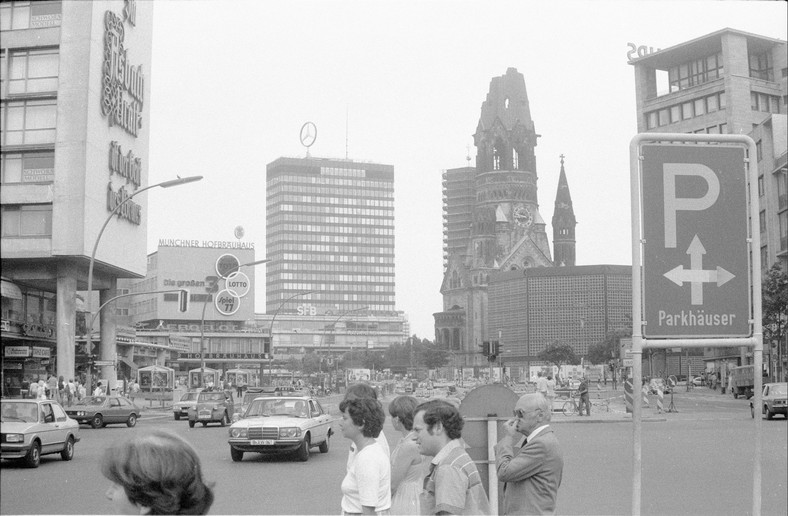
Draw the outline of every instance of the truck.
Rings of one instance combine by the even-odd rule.
[[[744,396],[748,399],[754,395],[754,365],[746,365],[744,366],[734,367],[730,369],[731,383],[730,387],[734,397],[736,400],[740,395]]]

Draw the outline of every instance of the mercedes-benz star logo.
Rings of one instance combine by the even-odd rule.
[[[317,130],[315,124],[311,122],[305,122],[301,128],[300,133],[300,140],[303,145],[308,148],[313,145],[316,139],[317,135]]]

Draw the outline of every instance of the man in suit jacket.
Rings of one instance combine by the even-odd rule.
[[[551,408],[547,399],[539,392],[526,394],[519,399],[515,408],[515,417],[504,424],[505,435],[495,447],[497,475],[500,481],[504,482],[504,515],[522,514],[555,514],[557,495],[562,478],[563,456],[559,443],[549,424],[551,417]],[[525,437],[518,452],[514,453],[515,443],[519,440],[520,434]]]

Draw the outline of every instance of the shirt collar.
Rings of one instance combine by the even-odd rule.
[[[454,448],[462,446],[459,439],[453,439],[448,442],[440,451],[439,453],[435,455],[431,462],[431,463],[436,465],[440,463]]]
[[[545,429],[550,425],[542,425],[533,430],[526,438],[527,442],[529,442]]]

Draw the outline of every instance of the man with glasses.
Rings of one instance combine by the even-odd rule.
[[[505,436],[495,445],[496,467],[499,480],[504,482],[504,514],[554,514],[556,509],[557,492],[562,480],[563,455],[557,438],[549,426],[551,415],[551,408],[547,399],[538,392],[523,395],[517,402],[514,412],[515,417],[504,424]],[[516,441],[520,447],[515,455],[514,449]],[[521,435],[526,437],[520,440]]]

